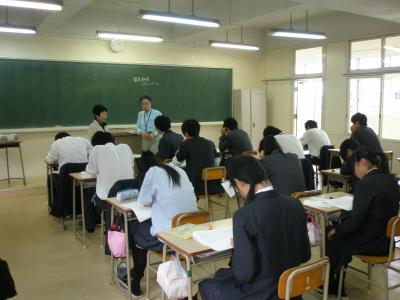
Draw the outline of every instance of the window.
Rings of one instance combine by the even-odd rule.
[[[295,61],[296,61],[295,66],[295,74],[315,74],[322,73],[323,68],[322,59],[322,47],[314,47],[316,48],[311,48],[296,50]]]
[[[350,73],[352,77],[349,80],[349,118],[355,113],[360,112],[366,115],[368,119],[368,126],[372,128],[380,137],[391,139],[400,139],[400,132],[398,125],[400,122],[400,35],[362,41],[351,42],[350,47]],[[374,69],[372,72],[367,69]],[[358,75],[362,71],[362,76]]]

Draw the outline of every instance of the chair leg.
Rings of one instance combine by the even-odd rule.
[[[380,266],[384,274],[383,278],[384,282],[383,283],[384,291],[384,295],[383,299],[385,300],[389,300],[389,295],[388,276],[388,272],[387,268],[381,265],[377,265]]]
[[[343,266],[340,271],[339,281],[338,290],[338,295],[337,299],[340,300],[341,300],[342,292],[343,283],[344,277],[343,279],[344,275],[345,269]]]
[[[230,199],[231,198],[227,197],[226,205],[225,214],[225,219],[229,218],[227,217],[229,216],[230,218]]]
[[[146,299],[149,300],[150,288],[150,252],[152,251],[148,251],[147,254],[147,258],[146,275]]]
[[[102,243],[100,247],[102,248],[105,247],[105,232],[104,228],[105,228],[104,222],[104,218],[105,210],[102,209],[100,213],[101,217],[101,229],[102,239]]]

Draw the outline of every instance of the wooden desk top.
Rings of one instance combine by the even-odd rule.
[[[23,141],[17,140],[13,141],[0,141],[0,148],[15,147],[19,147],[21,142]]]
[[[343,210],[341,209],[336,207],[332,207],[320,208],[307,205],[304,204],[305,199],[306,200],[310,198],[303,198],[300,200],[303,204],[304,208],[311,211],[315,211],[321,213],[325,215],[330,215],[328,214],[339,212]],[[327,199],[332,199],[339,198],[339,197],[351,195],[351,194],[343,192],[332,192],[334,193],[329,193],[316,196],[314,197],[317,197]]]
[[[122,212],[131,212],[133,213],[132,209],[122,206],[122,204],[127,204],[138,200],[135,199],[131,200],[126,200],[122,201],[122,202],[116,199],[116,197],[112,197],[114,198],[107,198],[106,201],[107,202],[111,205],[118,210]]]
[[[161,232],[157,234],[158,238],[172,247],[178,250],[188,256],[195,256],[200,254],[209,252],[213,251],[213,250],[191,239],[186,240],[167,233],[168,232]],[[210,222],[211,228],[214,229],[232,226],[232,219],[226,219],[218,221]]]
[[[132,136],[133,136],[137,135],[132,131],[126,131],[124,132],[111,132],[114,137]]]
[[[322,174],[327,176],[334,177],[348,178],[348,179],[352,178],[352,175],[346,175],[340,174],[340,168],[337,168],[335,169],[321,170],[321,172]]]
[[[82,176],[80,172],[78,173],[70,173],[69,175],[74,179],[78,181],[87,182],[94,182],[96,181],[96,177],[88,177]]]

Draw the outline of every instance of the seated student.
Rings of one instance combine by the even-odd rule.
[[[56,134],[55,139],[48,153],[46,160],[49,164],[58,164],[58,168],[61,169],[62,166],[67,163],[84,163],[88,162],[88,156],[92,149],[92,145],[86,139],[79,137],[72,137],[69,133],[65,132],[60,132]]]
[[[94,134],[99,131],[105,132],[109,131],[106,123],[108,116],[108,111],[106,107],[102,105],[98,104],[93,107],[92,111],[94,116],[94,120],[88,127],[88,139],[91,140]]]
[[[104,200],[107,199],[110,189],[118,180],[127,179],[133,179],[133,169],[134,163],[133,154],[130,147],[125,144],[121,144],[115,145],[113,136],[107,132],[98,131],[93,135],[92,142],[94,147],[89,157],[89,161],[86,168],[88,174],[97,178],[96,183],[96,192],[92,200],[95,206],[105,209],[107,206]],[[85,216],[87,216],[86,225],[88,231],[93,233],[96,223],[96,212],[90,204]]]
[[[388,162],[385,154],[381,152],[375,152],[373,149],[361,146],[354,152],[354,166],[355,174],[360,180],[355,187],[353,204],[353,208],[348,218],[327,232],[328,241],[327,254],[330,258],[331,268],[330,288],[331,292],[336,293],[340,270],[341,267],[348,264],[352,259],[352,255],[369,255],[384,256],[388,254],[389,246],[389,240],[386,236],[386,231],[387,223],[391,217],[398,215],[400,194],[397,182],[394,176],[389,173]]]
[[[142,154],[141,160],[147,160],[146,164],[151,166],[146,173],[139,193],[138,202],[145,206],[151,206],[152,210],[152,215],[151,219],[140,223],[136,222],[132,233],[135,246],[132,251],[134,265],[132,273],[133,277],[132,282],[132,293],[136,296],[141,295],[140,284],[141,278],[143,277],[146,264],[146,257],[148,249],[155,251],[162,252],[163,244],[155,235],[159,232],[169,230],[172,224],[172,220],[175,215],[186,212],[197,211],[197,205],[193,187],[184,170],[177,166],[171,163],[165,165],[160,163],[152,152],[148,151]]]
[[[354,173],[354,158],[353,154],[356,149],[360,146],[358,142],[355,140],[351,138],[350,138],[343,141],[340,146],[340,156],[342,160],[343,161],[342,166],[340,169],[340,173],[344,175],[353,175]]]
[[[253,148],[248,134],[244,131],[238,128],[238,123],[234,118],[230,117],[225,119],[223,125],[221,129],[221,135],[219,141],[219,149],[221,153],[228,152],[233,157],[241,154],[246,151],[251,151]]]
[[[273,126],[266,126],[266,127],[263,131],[263,139],[260,141],[258,150],[260,159],[263,159],[264,157],[264,139],[265,137],[270,135],[274,136],[282,133],[283,132],[279,129]]]
[[[199,291],[198,298],[206,300],[230,300],[263,299],[267,300],[278,299],[277,292],[279,277],[285,270],[299,265],[309,260],[311,256],[309,240],[306,225],[306,214],[300,201],[281,194],[271,187],[265,180],[264,172],[260,164],[255,158],[247,156],[239,156],[232,159],[228,165],[228,171],[231,176],[231,182],[236,188],[242,197],[246,198],[247,203],[233,215],[233,253],[231,261],[231,268],[219,269],[213,278],[203,280],[199,284]]]
[[[351,118],[352,125],[350,128],[352,134],[351,138],[355,139],[361,146],[365,146],[371,148],[376,151],[383,152],[383,150],[378,137],[371,127],[367,127],[367,116],[361,113],[355,113]]]
[[[328,136],[324,130],[318,128],[317,122],[313,120],[308,120],[305,124],[306,131],[300,139],[303,146],[307,146],[310,154],[306,156],[315,164],[319,164],[320,151],[323,146],[327,145],[331,145],[330,140]]]
[[[214,167],[217,154],[214,143],[211,141],[199,136],[200,129],[200,125],[198,121],[194,119],[189,119],[184,121],[181,127],[185,139],[181,144],[176,155],[176,159],[178,162],[182,162],[186,160],[186,165],[185,170],[192,184],[193,184],[196,195],[204,194],[204,183],[202,179],[202,169],[209,167]],[[216,193],[223,192],[222,186],[219,182],[211,181],[208,184],[208,193]]]
[[[274,136],[267,136],[264,140],[264,150],[265,158],[261,161],[266,174],[266,178],[279,193],[289,196],[295,192],[306,191],[305,181],[302,168],[301,163],[297,156],[291,153],[283,153]]]
[[[161,160],[169,159],[173,158],[180,145],[183,140],[182,135],[176,133],[171,130],[171,121],[166,115],[160,115],[155,118],[154,123],[156,128],[158,132],[161,136],[158,146],[158,152],[157,154]]]

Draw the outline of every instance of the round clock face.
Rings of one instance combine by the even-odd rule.
[[[124,48],[124,41],[122,40],[117,40],[113,39],[115,40],[111,40],[111,49],[115,52],[121,52]]]

